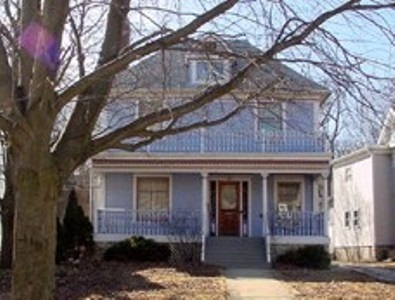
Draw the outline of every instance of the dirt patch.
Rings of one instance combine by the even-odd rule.
[[[166,264],[121,263],[92,261],[84,263],[78,266],[63,266],[58,268],[56,282],[56,299],[118,299],[226,299],[226,288],[225,281],[219,272],[218,268],[201,264],[178,266],[173,266]],[[0,293],[6,293],[10,291],[10,272],[1,272],[0,277]]]
[[[288,270],[284,269],[280,270],[281,279],[292,286],[299,294],[297,299],[395,299],[395,285],[380,282],[368,276],[353,271],[340,268],[334,268],[330,270]]]

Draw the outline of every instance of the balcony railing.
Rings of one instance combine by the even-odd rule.
[[[97,209],[97,234],[113,234],[145,236],[194,236],[199,237],[201,233],[200,213],[191,211],[178,211],[174,212],[162,211],[126,210],[120,209],[114,209],[107,208],[105,209]]]
[[[264,134],[256,132],[230,133],[223,133],[216,131],[212,132],[208,129],[184,133],[172,136],[168,136],[141,149],[140,151],[153,152],[167,152],[216,153],[288,153],[301,152],[305,153],[314,152],[322,152],[326,151],[326,146],[325,139],[322,133],[307,134],[299,132],[291,131],[286,132],[282,131]]]
[[[324,213],[320,212],[279,212],[275,211],[270,213],[269,223],[271,235],[280,236],[324,236]]]

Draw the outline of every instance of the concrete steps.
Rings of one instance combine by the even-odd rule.
[[[265,254],[265,244],[263,238],[251,238],[229,237],[211,237],[206,240],[205,262],[211,264],[227,268],[267,268],[268,266]]]

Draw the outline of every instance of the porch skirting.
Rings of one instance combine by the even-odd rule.
[[[293,250],[307,246],[316,245],[322,245],[328,249],[329,245],[329,238],[324,236],[271,236],[270,253],[271,257],[271,261],[275,261],[276,257],[283,254],[289,250]]]

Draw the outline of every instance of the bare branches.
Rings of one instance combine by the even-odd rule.
[[[217,119],[209,121],[205,120],[197,122],[184,126],[176,127],[174,128],[170,126],[162,130],[154,131],[155,132],[144,130],[146,131],[141,132],[138,136],[146,138],[136,143],[127,143],[121,142],[114,144],[113,148],[119,149],[127,151],[134,151],[157,140],[166,136],[174,135],[200,128],[206,128],[215,126],[223,123],[229,120],[237,114],[243,107],[238,105],[234,110],[227,114]],[[100,146],[105,146],[99,140],[94,142],[95,144],[94,148],[98,153],[102,151]]]
[[[123,54],[102,66],[102,67],[85,77],[75,84],[59,95],[59,104],[60,108],[74,97],[92,85],[96,80],[113,76],[124,68],[130,63],[161,49],[166,48],[178,43],[187,36],[193,33],[202,26],[221,14],[233,7],[239,0],[227,0],[215,7],[211,10],[201,15],[184,27],[174,32],[136,49],[124,49]]]

